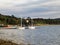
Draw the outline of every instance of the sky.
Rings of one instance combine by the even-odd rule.
[[[9,15],[13,15],[17,17],[31,17],[36,18],[34,17],[43,18],[60,18],[60,0],[0,0],[0,13],[2,14]]]

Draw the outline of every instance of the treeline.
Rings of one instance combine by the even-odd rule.
[[[12,25],[16,25],[20,24],[20,18],[18,18],[13,15],[9,16],[10,15],[6,15],[0,14],[0,24],[2,24],[9,25],[7,24]]]
[[[21,18],[15,17],[14,15],[8,16],[10,15],[6,15],[0,14],[0,24],[9,25],[21,25]],[[34,18],[32,23],[35,25],[36,24],[60,24],[60,18],[52,19],[48,19],[38,18]],[[27,24],[26,22],[27,18],[29,19],[27,20],[32,20],[30,17],[28,17],[25,19],[23,17],[23,24],[27,25],[31,23],[32,22],[30,21],[30,23]]]
[[[46,19],[40,18],[36,18],[34,19],[33,19],[36,25],[37,24],[60,24],[60,18],[52,19]]]

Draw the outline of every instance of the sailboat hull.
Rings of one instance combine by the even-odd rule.
[[[25,27],[18,27],[18,29],[25,29]]]
[[[31,26],[27,28],[31,29],[35,29],[35,27],[33,26]]]

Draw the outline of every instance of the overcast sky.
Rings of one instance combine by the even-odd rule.
[[[12,15],[13,14],[18,17],[35,17],[48,18],[60,18],[60,0],[0,0],[0,13],[7,15]]]

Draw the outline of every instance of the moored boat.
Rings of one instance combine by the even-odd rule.
[[[22,26],[22,17],[21,20],[21,26],[16,27],[19,29],[24,29],[26,28]]]
[[[13,26],[9,25],[6,27],[3,28],[10,29],[17,29],[17,26]]]
[[[25,29],[25,27],[18,27],[18,29]]]
[[[34,26],[30,26],[27,28],[31,29],[35,29],[35,27]]]

